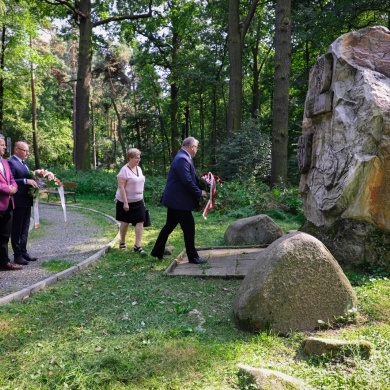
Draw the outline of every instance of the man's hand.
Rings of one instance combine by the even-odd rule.
[[[27,179],[27,184],[33,187],[34,188],[38,188],[38,185],[36,181],[32,179]]]
[[[9,194],[12,195],[16,193],[17,192],[17,188],[12,185],[9,185]]]

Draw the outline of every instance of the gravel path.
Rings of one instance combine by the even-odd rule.
[[[105,238],[103,234],[104,228],[101,223],[95,224],[93,217],[93,211],[87,214],[76,208],[67,207],[67,221],[65,224],[62,208],[58,206],[46,203],[40,203],[39,207],[40,221],[40,225],[39,229],[31,231],[28,243],[28,251],[32,256],[38,257],[38,261],[31,262],[20,271],[0,271],[0,298],[13,292],[18,291],[42,280],[53,274],[40,265],[44,262],[53,259],[70,261],[77,263],[86,259],[96,252],[109,244],[115,237]],[[10,260],[13,260],[13,252],[10,244],[9,249]],[[107,218],[107,226],[115,224],[115,222]]]

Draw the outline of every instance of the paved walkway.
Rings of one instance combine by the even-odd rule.
[[[215,247],[211,248],[198,248],[199,256],[207,260],[207,264],[199,265],[189,263],[185,252],[182,252],[171,264],[166,270],[166,274],[170,276],[189,276],[206,277],[229,278],[244,278],[248,271],[253,265],[259,254],[265,248],[255,247]]]
[[[38,262],[31,262],[18,271],[0,271],[0,304],[4,304],[16,299],[24,299],[29,296],[31,292],[39,290],[60,279],[69,276],[90,264],[112,247],[118,239],[118,234],[113,240],[105,233],[108,226],[113,225],[113,237],[118,229],[117,222],[111,216],[92,210],[72,205],[67,207],[67,220],[65,224],[62,206],[43,202],[39,204],[40,228],[31,230],[28,245],[28,250],[31,255],[38,257]],[[42,263],[51,260],[67,261],[75,264],[66,270],[55,274],[42,267]],[[96,213],[100,215],[99,222],[96,222]],[[102,218],[108,222],[106,226],[101,222]],[[9,251],[12,260],[12,250],[11,245]]]

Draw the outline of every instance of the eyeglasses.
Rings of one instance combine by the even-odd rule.
[[[25,149],[23,149],[18,147],[16,148],[26,153],[29,153],[29,150]]]

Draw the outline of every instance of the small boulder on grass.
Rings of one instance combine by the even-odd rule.
[[[173,253],[175,249],[175,247],[171,245],[167,245],[164,250],[164,256],[169,256],[173,255]]]
[[[358,355],[365,359],[369,359],[372,353],[373,348],[372,344],[366,341],[359,341],[355,342],[345,341],[333,339],[325,339],[310,337],[303,341],[302,346],[303,353],[309,356],[331,356],[340,355],[347,356]]]
[[[283,235],[283,231],[269,216],[261,214],[251,217],[240,219],[229,225],[224,234],[224,239],[228,244],[243,245],[268,245]]]
[[[313,389],[304,382],[298,379],[280,372],[262,368],[255,368],[251,366],[243,364],[238,364],[239,370],[238,375],[239,381],[243,388],[262,390],[309,390]]]
[[[241,328],[253,331],[262,331],[271,330],[281,335],[286,335],[293,331],[313,331],[319,327],[319,321],[332,323],[334,319],[345,316],[349,310],[354,309],[357,303],[357,297],[350,283],[337,262],[324,245],[316,238],[301,232],[294,232],[278,239],[260,253],[241,284],[233,308],[234,314],[238,324]]]

